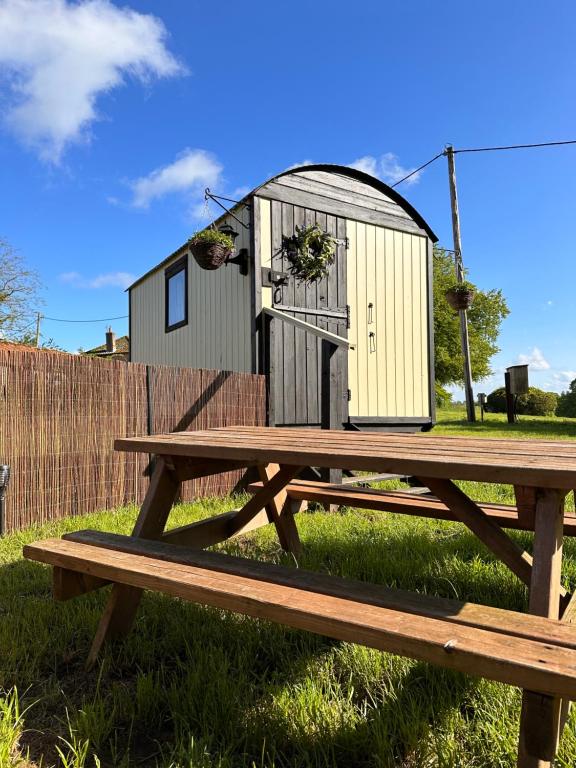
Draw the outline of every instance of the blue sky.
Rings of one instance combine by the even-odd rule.
[[[133,1],[121,6],[102,0],[68,3],[61,0],[0,0],[0,57],[2,205],[0,236],[11,243],[42,276],[46,316],[79,320],[128,314],[125,284],[154,265],[183,242],[201,223],[203,187],[235,196],[288,166],[306,161],[362,164],[389,182],[438,153],[448,141],[460,148],[576,138],[575,60],[576,7],[566,0],[544,5],[533,0],[477,3],[445,2],[260,2]],[[576,376],[576,344],[573,325],[576,147],[457,156],[464,259],[472,280],[483,288],[502,287],[512,313],[503,326],[495,378],[476,388],[488,390],[502,382],[502,367],[524,360],[532,362],[531,383],[558,390]],[[452,247],[446,163],[444,157],[399,191],[422,213],[447,247]],[[107,323],[67,324],[44,320],[42,332],[69,350],[101,344]],[[113,321],[116,333],[126,333],[127,322]]]

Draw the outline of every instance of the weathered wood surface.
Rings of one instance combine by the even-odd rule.
[[[282,548],[295,554],[300,554],[302,548],[293,513],[284,485],[266,504],[266,510],[269,522],[275,525],[278,537]],[[266,488],[270,482],[281,470],[278,465],[270,464],[266,466],[260,465],[257,470]]]
[[[270,349],[270,356],[274,358],[274,381],[270,380],[271,398],[274,402],[274,424],[320,425],[321,338],[316,334],[328,335],[335,343],[347,345],[346,316],[344,312],[339,320],[323,316],[322,312],[330,308],[346,306],[346,249],[338,245],[328,276],[313,282],[298,280],[292,272],[292,264],[284,247],[284,238],[292,238],[295,228],[315,224],[335,237],[345,228],[345,221],[292,203],[271,201],[271,232],[272,268],[287,275],[286,283],[272,290],[273,308],[263,308],[264,313],[273,312],[280,306],[299,308],[297,313],[284,308],[279,317],[275,317],[275,347]],[[346,353],[338,357],[338,383],[339,397],[343,397],[347,365]],[[337,304],[344,297],[343,304]]]
[[[497,440],[482,438],[432,437],[423,435],[356,433],[352,435],[345,432],[329,431],[315,432],[312,440],[309,430],[273,428],[230,427],[203,431],[118,439],[114,442],[117,450],[248,461],[269,462],[408,474],[418,476],[508,483],[525,486],[570,489],[576,487],[576,443],[533,440]]]
[[[503,562],[527,585],[531,584],[532,572],[532,557],[527,553],[522,551],[518,546],[502,529],[495,521],[485,514],[483,510],[463,493],[451,480],[423,477],[421,482],[442,500],[458,520],[463,523]]]
[[[358,205],[353,203],[337,200],[315,192],[297,189],[283,184],[279,180],[270,182],[258,190],[258,197],[291,204],[311,209],[325,212],[332,215],[378,225],[392,229],[423,235],[427,235],[426,231],[420,228],[417,223],[410,218],[403,216],[399,216],[394,213],[378,210],[367,200]]]
[[[340,506],[355,506],[364,509],[446,520],[458,520],[445,503],[435,497],[428,495],[415,494],[411,491],[386,491],[352,486],[348,483],[344,483],[345,487],[314,481],[295,479],[285,489],[289,497],[295,500],[312,501]],[[534,519],[520,514],[518,509],[512,505],[482,503],[478,505],[486,515],[504,528],[534,531]],[[564,513],[564,536],[576,536],[576,520],[572,514]],[[255,492],[262,484],[252,482],[248,487],[248,492]],[[353,480],[359,483],[363,478],[359,476]],[[571,610],[576,613],[576,600]]]
[[[149,487],[133,530],[133,536],[145,539],[154,539],[161,535],[181,486],[175,472],[169,468],[167,460],[163,457],[158,457]],[[132,626],[141,600],[142,590],[122,583],[114,583],[104,612],[99,623],[87,660],[88,668],[93,665],[104,643],[108,638],[126,634]]]
[[[539,640],[545,636],[546,641],[561,647],[576,649],[576,629],[561,621],[549,621],[538,616],[451,599],[419,594],[414,592],[298,569],[210,552],[186,550],[161,541],[141,540],[128,536],[87,529],[68,534],[66,540],[86,545],[145,556],[187,565],[195,565],[227,573],[239,573],[251,578],[273,579],[279,584],[294,586],[301,583],[293,579],[304,578],[309,588],[316,592],[417,614],[421,614],[463,625],[528,639]],[[40,541],[32,545],[39,552],[45,542]]]
[[[436,615],[429,615],[427,598],[422,597],[420,612],[405,611],[402,607],[392,608],[358,597],[351,599],[350,591],[355,586],[343,580],[302,571],[286,569],[286,578],[277,579],[278,567],[252,562],[247,564],[253,575],[246,572],[243,561],[214,553],[189,553],[187,564],[157,557],[152,554],[165,544],[143,541],[137,542],[140,552],[148,550],[148,555],[130,553],[59,539],[54,539],[26,546],[25,553],[28,558],[110,579],[137,590],[151,589],[192,601],[278,622],[290,626],[434,663],[445,667],[523,687],[529,686],[549,694],[576,698],[576,633],[569,646],[555,644],[551,639],[558,628],[571,632],[571,628],[560,623],[541,619],[542,632],[537,639],[514,636],[507,633],[507,612],[496,611],[493,621],[490,608],[482,607],[487,626],[494,625],[496,629],[471,627],[449,620],[455,611],[453,601],[447,601],[444,618],[436,616],[443,601],[433,598]],[[312,585],[324,582],[330,586],[319,590]],[[459,604],[455,614],[465,610],[466,604]],[[398,592],[394,590],[395,601],[402,603]],[[522,620],[522,615],[515,615],[515,621]]]
[[[534,498],[534,510],[535,530],[532,581],[530,586],[529,603],[529,613],[557,620],[561,612],[560,601],[564,506],[564,494],[554,491],[538,491]],[[554,760],[561,732],[563,703],[561,698],[548,696],[536,690],[524,690],[520,723],[520,734],[518,764],[519,768],[548,768]]]

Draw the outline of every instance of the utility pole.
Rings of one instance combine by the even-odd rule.
[[[455,261],[456,281],[461,284],[464,280],[464,275],[462,257],[459,214],[455,171],[454,150],[452,145],[447,145],[445,152],[448,160],[448,165],[452,218],[453,237]],[[468,330],[467,311],[459,309],[461,344],[464,361],[464,375],[467,418],[469,422],[475,422],[476,418],[473,392]]]
[[[41,313],[37,312],[36,326],[35,345],[38,349],[40,342],[40,333]]]

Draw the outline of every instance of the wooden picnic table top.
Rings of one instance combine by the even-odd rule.
[[[477,438],[398,433],[361,433],[337,430],[317,430],[288,428],[231,426],[206,430],[116,439],[115,450],[144,452],[153,454],[215,460],[233,460],[250,463],[271,463],[396,473],[421,477],[501,483],[568,490],[576,488],[576,441]]]

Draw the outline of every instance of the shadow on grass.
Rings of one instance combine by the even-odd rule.
[[[38,700],[27,715],[22,745],[36,764],[57,765],[56,744],[63,745],[62,738],[88,741],[104,766],[131,765],[235,766],[396,766],[420,753],[432,725],[440,730],[451,712],[459,708],[476,681],[454,673],[361,649],[310,634],[148,593],[130,636],[107,647],[98,668],[86,674],[83,663],[108,593],[105,589],[66,603],[52,603],[49,570],[30,561],[17,561],[0,568],[0,592],[3,614],[0,629],[0,685],[6,689],[16,685],[28,700]],[[524,608],[525,590],[502,566],[493,564],[478,540],[464,529],[450,524],[423,527],[412,524],[390,529],[388,535],[370,535],[370,520],[350,519],[344,533],[328,516],[321,534],[306,538],[301,567],[385,585],[513,608]],[[188,753],[184,745],[193,737],[195,746]],[[516,538],[525,543],[530,537],[520,533]]]

